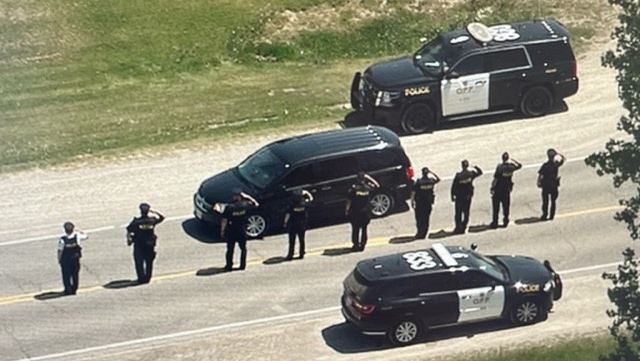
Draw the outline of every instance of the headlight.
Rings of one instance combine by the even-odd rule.
[[[377,106],[389,107],[393,106],[392,101],[400,97],[400,93],[396,92],[380,91],[378,91],[375,104]]]
[[[550,292],[552,288],[556,287],[555,286],[555,282],[552,280],[550,280],[546,282],[543,288],[543,291],[546,293]]]

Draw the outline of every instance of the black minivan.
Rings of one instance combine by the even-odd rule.
[[[194,214],[197,219],[215,225],[219,224],[221,214],[213,210],[214,204],[231,202],[231,189],[239,188],[256,198],[261,205],[247,218],[246,233],[249,238],[258,238],[283,232],[283,220],[292,192],[297,189],[304,189],[312,193],[314,198],[309,216],[309,226],[313,227],[321,224],[345,222],[344,209],[348,190],[358,172],[363,171],[374,177],[381,185],[372,198],[371,212],[374,217],[386,216],[409,198],[414,173],[410,161],[401,146],[398,136],[388,128],[368,126],[313,133],[279,140],[262,147],[235,167],[206,179],[194,196]]]

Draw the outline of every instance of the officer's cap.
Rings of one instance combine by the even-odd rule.
[[[73,223],[69,221],[68,221],[63,224],[63,228],[66,230],[72,231],[75,227]]]
[[[144,212],[148,212],[150,208],[150,205],[147,203],[141,203],[139,206],[140,211]]]
[[[427,174],[429,172],[429,168],[427,167],[423,167],[421,171],[422,171],[423,174]]]

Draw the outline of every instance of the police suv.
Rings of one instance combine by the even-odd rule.
[[[531,117],[544,115],[553,110],[555,103],[578,92],[578,84],[576,60],[570,45],[568,30],[560,23],[553,19],[540,20],[498,25],[488,27],[480,23],[471,23],[464,29],[444,33],[424,45],[412,55],[390,60],[372,65],[362,75],[359,71],[353,78],[351,90],[351,105],[361,118],[371,124],[381,124],[395,129],[401,128],[407,133],[420,133],[432,130],[444,120],[451,120],[512,111],[519,111]]]
[[[561,299],[562,281],[547,260],[543,263],[531,257],[510,255],[487,256],[462,247],[433,244],[433,248],[361,260],[344,281],[344,293],[342,297],[342,312],[347,322],[369,335],[386,335],[393,344],[406,345],[418,340],[425,331],[442,326],[500,318],[510,319],[516,325],[531,324],[545,319],[555,300]]]

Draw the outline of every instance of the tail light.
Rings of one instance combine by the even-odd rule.
[[[412,166],[410,164],[405,170],[405,175],[408,181],[412,181],[414,176],[414,171]]]
[[[575,78],[577,75],[577,61],[574,59],[572,63],[572,73]]]
[[[369,304],[365,304],[361,303],[355,299],[352,299],[354,308],[359,312],[365,315],[368,315],[372,313],[375,309],[375,305]]]

